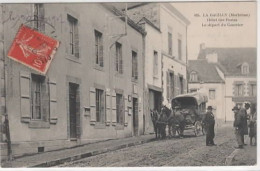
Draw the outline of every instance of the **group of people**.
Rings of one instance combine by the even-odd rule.
[[[251,107],[251,113],[249,114],[247,114],[247,110],[250,108],[250,104],[248,103],[246,103],[244,108],[239,109],[236,105],[232,110],[234,113],[235,120],[234,121],[235,134],[236,136],[238,146],[235,148],[243,148],[244,145],[246,145],[244,139],[245,139],[245,135],[248,135],[248,126],[249,128],[249,133],[250,141],[250,145],[253,145],[253,137],[255,140],[254,145],[256,145],[256,122],[257,116],[256,111],[256,107]],[[249,125],[248,123],[249,120]]]
[[[250,103],[245,103],[245,106],[239,109],[238,106],[233,107],[232,111],[234,112],[234,121],[233,125],[235,129],[235,134],[238,145],[238,146],[234,148],[243,148],[244,145],[246,145],[244,139],[245,139],[245,135],[248,135],[248,126],[249,128],[250,145],[257,145],[256,144],[256,121],[257,117],[256,110],[256,106],[251,107],[251,111],[248,115],[247,111],[250,107]],[[215,131],[214,133],[215,120],[214,116],[212,112],[212,106],[208,106],[206,116],[203,118],[203,122],[206,133],[206,146],[212,146],[217,145],[214,143]],[[255,139],[255,140],[254,144],[253,143],[253,139]]]

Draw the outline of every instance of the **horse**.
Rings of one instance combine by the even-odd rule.
[[[175,111],[171,112],[171,113],[168,118],[169,137],[172,137],[172,133],[173,131],[173,136],[177,135],[176,134],[177,131],[181,138],[183,137],[183,133],[186,125],[185,118],[181,112],[181,111],[176,109]]]
[[[167,123],[167,119],[168,119],[164,110],[160,110],[162,111],[159,113],[155,110],[153,111],[151,111],[151,116],[154,128],[155,134],[156,134],[156,138],[164,138],[166,137],[166,133],[165,131]]]

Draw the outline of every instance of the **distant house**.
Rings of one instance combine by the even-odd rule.
[[[225,110],[224,107],[224,101],[223,101],[225,86],[224,78],[221,77],[218,72],[216,64],[210,62],[206,59],[202,59],[200,60],[189,60],[188,63],[189,92],[201,92],[207,95],[208,97],[208,101],[207,105],[213,107],[215,111],[212,111],[216,114],[216,118],[219,120],[224,120],[225,116],[224,115]]]
[[[189,61],[189,90],[194,92],[194,79],[198,79],[197,83],[200,82],[199,88],[206,88],[208,83],[209,79],[213,82],[215,81],[214,85],[217,85],[221,78],[224,82],[223,81],[224,86],[223,93],[215,92],[215,95],[222,96],[222,98],[216,100],[208,103],[209,104],[223,105],[224,113],[218,116],[225,121],[231,121],[234,119],[232,111],[232,107],[235,105],[242,106],[246,101],[252,104],[256,104],[257,87],[256,70],[257,72],[256,61],[256,48],[205,48],[205,45],[201,45],[200,52],[198,56],[198,60],[194,61]],[[208,94],[210,99],[214,93],[208,89]],[[219,100],[223,102],[223,104],[218,104]]]

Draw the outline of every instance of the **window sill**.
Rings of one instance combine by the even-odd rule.
[[[29,123],[29,128],[50,128],[50,123],[45,121],[35,120],[31,120]]]
[[[124,130],[124,124],[121,124],[117,123],[115,127],[116,130]]]
[[[155,79],[159,79],[159,76],[157,75],[153,75],[154,80]]]
[[[101,71],[105,72],[104,71],[104,67],[101,66],[97,64],[95,64],[94,67],[94,69]]]
[[[115,75],[116,76],[122,78],[124,78],[123,73],[116,72]]]
[[[137,83],[138,83],[138,79],[136,79],[132,77],[132,82]]]
[[[96,129],[105,129],[106,127],[105,123],[101,123],[97,122],[96,123],[94,127]]]
[[[66,59],[73,62],[81,64],[80,59],[79,57],[76,57],[72,55],[68,54],[67,55]]]

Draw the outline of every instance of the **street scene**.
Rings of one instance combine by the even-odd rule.
[[[91,167],[147,167],[224,166],[243,166],[257,169],[257,20],[256,2],[237,2],[158,2],[78,3],[2,3],[0,17],[0,86],[0,112],[0,135],[1,167],[8,168],[53,167],[58,168]]]
[[[177,138],[175,139],[167,139],[159,141],[156,141],[115,151],[102,154],[96,156],[67,163],[56,166],[59,167],[131,167],[140,166],[140,167],[163,166],[226,166],[226,158],[235,150],[233,146],[236,143],[233,135],[233,131],[229,126],[225,126],[227,127],[217,129],[217,138],[216,140],[217,146],[205,148],[204,144],[205,136],[195,137],[191,131],[187,131],[186,136],[182,139]],[[247,150],[248,155],[243,157],[238,160],[236,159],[230,164],[234,166],[239,165],[254,165],[256,162],[256,147],[247,147],[243,150]]]

